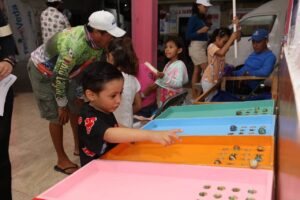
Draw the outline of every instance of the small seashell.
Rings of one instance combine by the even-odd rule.
[[[229,160],[232,160],[230,161],[235,160],[236,160],[236,155],[237,154],[233,153],[229,155]]]
[[[233,196],[229,196],[229,200],[238,200],[238,197],[234,195]]]
[[[210,189],[212,187],[209,185],[204,185],[203,188],[206,189]]]
[[[214,198],[219,199],[223,196],[220,194],[214,194],[214,196],[213,194]]]
[[[249,189],[248,192],[249,194],[253,194],[257,193],[257,191],[253,189]]]
[[[218,190],[222,191],[226,189],[225,188],[224,186],[218,186],[217,189]]]
[[[253,159],[249,161],[250,167],[250,168],[255,169],[258,167],[258,161],[255,159]]]
[[[257,149],[257,151],[261,152],[264,151],[264,147],[262,146],[258,146]]]
[[[240,188],[232,188],[232,191],[235,192],[239,192],[240,190]]]
[[[201,192],[200,191],[199,196],[203,197],[207,195],[207,193],[205,192]]]
[[[237,126],[235,125],[231,125],[230,127],[230,131],[236,131],[237,130]]]
[[[261,134],[266,134],[266,129],[264,127],[260,127],[258,130],[258,133]]]
[[[263,161],[262,160],[262,155],[261,154],[257,154],[255,158],[255,160],[257,160],[259,162]]]
[[[234,145],[233,148],[233,150],[239,151],[240,150],[240,146],[238,145]]]
[[[214,161],[214,164],[218,165],[222,163],[221,160],[217,159]]]
[[[242,115],[242,111],[236,111],[236,115]]]

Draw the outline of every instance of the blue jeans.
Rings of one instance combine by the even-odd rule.
[[[156,111],[158,107],[156,103],[152,104],[143,108],[137,113],[135,114],[145,117],[150,117],[154,114],[155,114]]]
[[[11,186],[11,165],[9,157],[9,144],[11,129],[11,121],[13,105],[13,92],[11,88],[10,88],[7,94],[6,99],[4,110],[4,116],[0,116],[0,194],[1,200],[10,200],[12,199]]]

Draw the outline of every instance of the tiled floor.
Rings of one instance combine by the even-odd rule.
[[[12,165],[12,172],[13,182],[12,186],[13,192],[13,200],[27,200],[31,199],[47,189],[59,181],[66,177],[66,175],[57,172],[53,170],[53,167],[56,163],[56,155],[53,147],[48,129],[48,125],[47,121],[40,118],[36,104],[32,93],[17,93],[15,98],[13,116],[12,129],[10,145],[10,154]],[[68,124],[65,129],[64,141],[67,153],[73,161],[79,164],[79,158],[73,155],[73,139],[70,126]]]

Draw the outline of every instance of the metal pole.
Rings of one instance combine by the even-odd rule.
[[[233,0],[233,20],[236,16],[236,0]],[[234,43],[234,54],[236,60],[237,58],[237,40],[235,40]],[[234,28],[234,32],[238,31],[237,30],[237,27],[235,23],[233,27]]]
[[[118,26],[121,26],[120,21],[120,0],[117,0],[117,22]]]

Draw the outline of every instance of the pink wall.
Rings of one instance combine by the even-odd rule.
[[[147,61],[155,65],[157,64],[157,45],[158,23],[157,25],[158,17],[158,0],[132,0],[132,34],[133,44],[138,57],[141,63]]]

